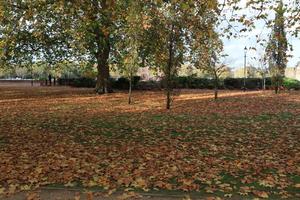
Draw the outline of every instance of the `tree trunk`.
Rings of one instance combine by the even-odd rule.
[[[130,105],[132,101],[132,74],[130,74],[129,82],[129,86],[128,101],[129,106]]]
[[[31,85],[33,88],[34,82],[33,75],[32,62],[31,64],[30,70],[31,78]]]
[[[263,83],[262,88],[264,90],[266,90],[266,79],[264,74],[263,77],[263,81],[262,85]]]
[[[49,84],[49,86],[52,86],[52,77],[50,73],[48,76]]]
[[[104,36],[104,44],[102,44],[99,42],[101,38],[100,33],[96,32],[97,33],[97,37],[96,37],[98,42],[97,45],[98,49],[96,54],[97,62],[97,70],[98,70],[96,86],[96,92],[99,94],[111,93],[113,92],[110,81],[109,66],[109,65],[108,61],[111,47],[110,46],[109,35]]]
[[[171,84],[171,67],[172,59],[171,57],[169,58],[170,60],[167,67],[166,80],[166,88],[167,94],[166,105],[166,109],[168,109],[168,111],[171,107],[171,89],[172,91]]]
[[[173,37],[174,25],[171,25],[171,30],[169,42],[169,60],[167,65],[166,76],[166,85],[167,95],[166,104],[166,108],[168,111],[171,107],[171,92],[172,88],[171,84],[173,61],[173,51],[174,41]]]
[[[275,94],[278,94],[279,92],[279,82],[280,81],[276,80],[275,87]]]
[[[218,92],[219,82],[219,78],[216,71],[214,73],[214,99],[217,100],[218,98]]]
[[[218,98],[218,80],[215,80],[214,91],[214,99],[217,100]]]
[[[96,91],[99,94],[111,93],[113,92],[109,78],[110,78],[109,73],[109,68],[108,64],[104,64],[104,66],[101,61],[103,60],[100,60],[101,63],[100,64],[98,60],[97,68],[98,74],[97,74]]]

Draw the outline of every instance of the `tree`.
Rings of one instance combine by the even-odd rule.
[[[269,71],[267,65],[267,59],[265,54],[260,51],[259,52],[256,48],[256,57],[254,57],[252,58],[254,62],[257,67],[256,69],[257,73],[261,76],[262,80],[262,89],[265,90],[266,88],[266,79],[269,73]]]
[[[225,59],[222,63],[221,58],[225,58],[227,55],[220,54],[220,52],[218,52],[211,46],[210,45],[209,50],[210,48],[207,60],[205,62],[198,66],[200,70],[201,70],[207,73],[213,78],[214,82],[214,99],[217,100],[218,98],[218,90],[220,86],[220,80],[223,74],[226,74],[224,73],[228,72],[228,68],[226,64],[225,63]]]
[[[251,31],[258,26],[256,25],[261,26],[263,23],[265,27],[271,28],[275,25],[275,20],[270,18],[270,14],[276,9],[276,5],[283,0],[246,0],[248,1],[240,0],[223,0],[225,1],[220,1],[219,6],[221,11],[220,16],[223,20],[223,27],[219,30],[221,30],[222,35],[227,36],[230,38],[233,36],[238,36],[240,32],[246,32]],[[300,26],[299,22],[300,20],[300,0],[284,0],[284,5],[286,8],[286,18],[290,22],[286,25],[288,29],[288,33],[297,37],[299,36]],[[258,37],[258,42],[262,42],[261,41]],[[244,26],[236,26],[239,24]],[[259,21],[261,23],[256,23]]]
[[[204,2],[202,1],[185,1],[181,0],[165,1],[159,1],[157,0],[149,4],[148,13],[150,20],[149,28],[147,31],[147,40],[151,41],[148,46],[146,52],[150,52],[150,56],[154,66],[164,74],[164,79],[166,94],[166,108],[170,110],[172,99],[174,77],[177,75],[178,70],[182,65],[190,49],[188,48],[189,38],[193,31],[193,28],[199,24],[203,24],[203,18],[204,14],[212,10],[217,10],[217,1],[213,0]]]
[[[49,64],[48,71],[56,65],[54,64],[70,53],[71,49],[68,43],[70,37],[66,34],[65,30],[68,19],[59,13],[55,6],[55,1],[14,1],[5,1],[0,8],[2,17],[0,22],[1,40],[1,46],[4,50],[1,56],[1,60],[4,61],[8,65],[16,64],[20,66],[27,67],[33,76],[32,67],[34,62],[45,61]]]
[[[118,55],[119,59],[118,66],[120,70],[129,80],[128,104],[131,104],[132,100],[132,88],[133,78],[136,74],[139,68],[141,61],[140,51],[142,47],[143,35],[143,7],[140,1],[136,0],[131,0],[127,2],[124,2],[124,8],[129,13],[125,17],[124,22],[125,20],[124,26],[118,30],[118,34],[120,38],[116,44],[116,45],[119,50],[119,54]]]
[[[96,93],[107,93],[112,92],[112,89],[110,79],[110,57],[114,49],[114,45],[116,37],[115,30],[123,23],[118,19],[126,13],[121,8],[120,6],[123,1],[113,0],[89,0],[67,1],[60,0],[56,2],[56,7],[60,8],[60,15],[67,15],[71,20],[65,31],[69,32],[72,37],[71,46],[77,51],[77,55],[82,58],[90,60],[91,63],[97,63],[97,73]]]
[[[192,43],[191,47],[192,51],[191,55],[191,59],[194,65],[199,69],[209,74],[213,78],[214,82],[214,98],[217,99],[218,97],[218,90],[220,83],[220,78],[228,69],[225,63],[220,62],[220,57],[226,57],[226,55],[222,55],[223,47],[223,43],[221,39],[219,34],[215,31],[215,27],[217,23],[218,17],[216,12],[211,11],[206,13],[201,17],[205,19],[203,23],[199,25],[194,27],[193,30],[191,39]]]
[[[272,81],[275,88],[276,95],[279,91],[282,84],[285,73],[285,70],[287,66],[287,57],[288,44],[286,36],[285,27],[285,16],[284,18],[285,11],[282,0],[281,0],[276,9],[275,8],[276,14],[275,21],[266,50],[266,51],[269,67],[270,72],[272,77]]]

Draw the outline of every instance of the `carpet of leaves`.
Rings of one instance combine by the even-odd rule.
[[[223,197],[252,195],[261,198],[299,198],[300,182],[300,92],[294,91],[275,95],[269,91],[264,92],[258,91],[244,93],[239,91],[222,91],[219,100],[215,102],[210,91],[183,91],[176,97],[171,112],[164,109],[164,92],[134,92],[134,105],[127,105],[126,93],[116,93],[99,96],[95,95],[92,90],[84,89],[34,87],[36,88],[0,87],[0,194],[13,194],[18,191],[32,190],[42,186],[60,184],[70,187],[99,187],[111,192],[120,188],[130,188],[147,191],[178,191],[214,194]]]

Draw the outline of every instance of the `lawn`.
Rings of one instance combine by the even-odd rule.
[[[165,110],[164,92],[133,92],[134,105],[127,105],[127,93],[118,92],[107,95],[98,96],[88,89],[33,87],[15,87],[1,86],[0,91],[0,195],[8,193],[13,194],[19,191],[32,190],[41,186],[85,188],[111,191],[131,188],[137,191],[170,194],[181,194],[186,193],[196,196],[218,196],[222,198],[285,198],[296,199],[300,197],[300,91],[287,92],[277,95],[270,91],[253,91],[244,93],[240,91],[222,91],[218,101],[214,101],[212,92],[204,90],[190,90],[182,91],[175,97],[171,111]]]

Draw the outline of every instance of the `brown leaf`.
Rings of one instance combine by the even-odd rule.
[[[254,195],[255,195],[261,198],[269,198],[269,197],[268,193],[264,191],[259,191],[256,190],[252,191]]]

